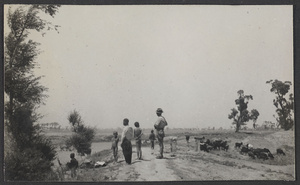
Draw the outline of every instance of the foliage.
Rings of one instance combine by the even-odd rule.
[[[69,124],[70,122],[72,129],[72,131],[75,133],[66,141],[66,145],[68,146],[73,145],[74,147],[77,151],[79,153],[82,155],[91,153],[91,145],[93,140],[95,136],[95,130],[91,128],[85,126],[83,122],[79,113],[75,110],[68,115]]]
[[[34,142],[30,143],[31,147],[24,147],[21,149],[17,148],[9,150],[5,159],[5,176],[7,180],[44,180],[47,176],[50,171],[51,173],[51,166],[53,166],[52,162],[55,157],[56,153],[55,149],[52,144],[48,139],[41,135],[35,135]]]
[[[5,66],[5,83],[4,90],[9,100],[5,102],[5,124],[6,130],[5,139],[10,141],[5,143],[11,146],[5,153],[5,174],[6,180],[43,180],[51,170],[52,160],[54,160],[56,153],[50,141],[40,134],[40,129],[34,124],[41,116],[35,112],[39,106],[44,103],[44,100],[47,96],[43,93],[48,89],[39,83],[40,77],[34,77],[33,70],[37,64],[35,60],[39,53],[38,46],[40,44],[28,38],[31,31],[43,32],[47,25],[48,29],[54,26],[39,17],[39,12],[44,12],[49,15],[54,16],[57,11],[59,6],[55,5],[33,5],[29,6],[22,6],[17,8],[13,11],[9,8],[8,17],[8,24],[10,31],[5,38],[4,62]]]
[[[251,110],[250,116],[254,123],[256,123],[257,120],[259,115],[260,115],[258,111],[256,109],[252,109],[254,110]]]
[[[61,125],[59,123],[55,122],[50,122],[52,123],[43,123],[39,124],[39,127],[41,128],[45,128],[60,129],[61,127]]]
[[[276,79],[277,80],[270,80],[265,83],[270,84],[271,84],[272,87],[271,87],[270,91],[276,94],[276,96],[274,100],[273,98],[273,103],[276,108],[276,112],[278,116],[278,122],[281,127],[282,128],[286,130],[293,128],[294,124],[293,114],[294,112],[294,102],[293,93],[289,94],[289,98],[288,99],[285,97],[288,93],[292,84],[291,82],[287,81],[283,82]]]
[[[51,169],[51,165],[50,161],[43,159],[42,155],[40,150],[36,150],[27,148],[21,152],[14,152],[7,156],[5,166],[5,174],[7,179],[20,180],[33,180],[31,179],[38,180],[42,180],[46,177],[47,171],[48,173]]]
[[[255,124],[257,120],[259,115],[260,115],[258,111],[255,109],[253,109],[252,111],[251,109],[250,116],[253,121],[253,128],[255,128],[256,124]]]
[[[266,129],[269,128],[274,129],[275,127],[275,123],[274,123],[271,121],[264,121],[262,125],[262,127]]]
[[[238,93],[238,99],[235,100],[236,106],[237,104],[237,109],[232,107],[231,112],[228,116],[229,119],[233,119],[233,123],[232,124],[236,125],[236,132],[238,132],[240,130],[241,126],[246,124],[249,120],[254,120],[256,121],[259,115],[258,111],[255,109],[254,109],[250,112],[247,110],[248,106],[248,102],[251,98],[252,101],[253,99],[252,95],[244,95],[244,91],[242,90],[240,90],[236,93]]]
[[[82,122],[83,124],[80,114],[75,110],[68,115],[68,120],[71,125],[72,129],[73,132],[77,133],[78,131],[78,129],[81,129],[79,128],[83,126]]]

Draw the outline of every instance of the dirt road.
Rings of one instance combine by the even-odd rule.
[[[166,154],[164,158],[162,159],[156,159],[156,157],[157,153],[152,153],[152,151],[149,147],[145,147],[143,148],[142,149],[143,155],[143,159],[141,160],[136,159],[136,153],[134,152],[132,157],[133,161],[131,165],[127,165],[125,162],[123,157],[122,156],[119,160],[120,165],[115,176],[116,180],[121,181],[129,181],[127,180],[134,181],[168,181],[179,180],[177,175],[176,175],[172,169],[168,168],[168,161],[174,159],[174,157],[170,157],[170,154]]]
[[[221,155],[202,152],[196,152],[192,150],[188,150],[184,151],[180,149],[176,152],[175,157],[171,157],[171,153],[166,153],[164,159],[156,159],[155,155],[151,155],[151,151],[148,147],[143,149],[144,160],[134,160],[131,165],[127,165],[121,158],[121,164],[114,179],[118,181],[177,181],[184,180],[182,181],[201,180],[255,180],[293,180],[294,165],[280,166],[276,166],[267,164],[263,164],[255,162],[250,162],[242,158],[240,159],[225,158]],[[241,156],[248,160],[248,156]],[[224,150],[219,152],[225,154]],[[133,159],[134,159],[136,154],[134,152]]]

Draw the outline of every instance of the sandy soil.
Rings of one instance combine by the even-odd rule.
[[[188,146],[183,136],[180,136],[177,145],[177,151],[173,153],[170,152],[170,146],[166,137],[164,159],[155,159],[158,154],[158,145],[155,146],[154,155],[149,146],[142,147],[143,156],[143,160],[137,160],[134,146],[133,161],[131,165],[127,165],[122,154],[121,147],[119,150],[119,160],[116,164],[112,162],[112,156],[109,150],[100,154],[101,160],[109,162],[107,166],[93,169],[82,169],[78,170],[78,175],[77,179],[66,178],[65,180],[90,181],[190,181],[213,180],[295,180],[295,168],[294,161],[295,157],[294,142],[294,137],[293,132],[281,131],[273,133],[244,133],[233,135],[234,133],[217,135],[215,134],[206,135],[206,138],[213,139],[220,138],[228,141],[230,148],[227,152],[222,150],[214,150],[208,153],[201,151],[195,151],[194,141],[192,139],[189,146]],[[273,160],[252,159],[246,155],[241,155],[238,150],[233,147],[235,142],[241,142],[253,144],[255,148],[264,147],[269,148],[274,156]],[[283,148],[286,152],[286,156],[277,155],[275,151],[279,147]]]
[[[107,151],[106,155],[111,155],[103,158],[103,161],[108,161],[108,165],[104,167],[97,168],[91,169],[79,169],[77,179],[72,179],[68,177],[64,180],[92,181],[102,181],[106,180],[115,181],[165,181],[180,180],[180,179],[169,166],[168,161],[176,159],[169,154],[165,154],[164,159],[156,159],[157,151],[154,154],[150,147],[142,147],[143,159],[141,160],[136,159],[135,147],[133,147],[132,161],[131,165],[126,164],[124,157],[122,153],[121,148],[119,148],[119,158],[117,163],[113,162],[110,151]]]

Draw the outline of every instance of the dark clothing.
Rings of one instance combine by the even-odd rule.
[[[78,167],[78,162],[75,158],[71,158],[71,161],[67,164],[68,166],[71,170],[71,177],[74,178],[77,176],[76,171],[76,170]]]
[[[68,164],[68,166],[70,169],[73,168],[78,168],[78,162],[75,158],[71,158],[71,160]]]
[[[189,135],[186,135],[186,141],[189,141],[190,137]]]
[[[123,153],[126,163],[131,164],[132,156],[132,146],[131,141],[126,138],[125,138],[122,143],[121,145]]]
[[[151,149],[154,149],[154,141],[155,140],[151,141]]]
[[[151,133],[149,137],[150,142],[151,141],[154,141],[155,139],[155,134],[153,133]]]
[[[149,137],[149,139],[151,142],[151,149],[154,149],[154,145],[155,135],[154,133],[151,133]]]

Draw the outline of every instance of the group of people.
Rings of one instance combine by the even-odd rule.
[[[142,142],[141,136],[143,135],[139,122],[135,122],[134,124],[135,128],[133,129],[129,125],[129,121],[126,117],[123,121],[124,129],[123,127],[122,135],[120,140],[121,142],[121,146],[125,160],[127,164],[131,164],[132,158],[132,147],[131,140],[134,139],[136,143],[137,159],[141,160],[142,158],[142,152],[141,148]],[[163,111],[160,107],[156,111],[158,118],[154,125],[154,127],[156,131],[156,137],[155,136],[154,131],[155,130],[151,130],[151,135],[150,133],[149,140],[151,141],[151,145],[152,153],[153,154],[155,137],[157,138],[159,144],[160,150],[160,155],[155,158],[160,159],[164,158],[163,157],[163,151],[164,149],[163,140],[165,136],[164,131],[165,126],[167,126],[167,122],[165,118],[162,116]],[[118,134],[117,132],[113,132],[112,146],[113,154],[115,162],[119,161],[118,160],[118,147],[119,139]],[[71,170],[71,176],[72,178],[76,177],[76,170],[78,167],[78,162],[75,158],[75,154],[71,152],[70,156],[71,160],[67,164],[67,165]]]
[[[129,125],[129,121],[126,117],[123,121],[124,128],[123,129],[121,138],[120,143],[121,141],[121,146],[125,160],[127,164],[131,164],[132,158],[132,147],[131,140],[134,139],[136,143],[137,159],[142,159],[142,152],[141,147],[142,141],[141,136],[143,135],[142,130],[140,127],[139,122],[135,122],[134,124],[135,128],[133,129]],[[164,131],[165,126],[167,126],[167,122],[165,118],[162,116],[163,111],[160,107],[156,111],[158,118],[154,125],[154,127],[156,131],[156,137],[158,141],[160,149],[160,155],[155,158],[160,159],[164,158],[163,157],[163,148],[164,150],[163,140],[165,136]],[[118,159],[118,144],[119,140],[117,131],[113,133],[114,136],[112,144],[112,148],[114,157],[114,160],[117,161]],[[155,137],[154,132],[152,129],[149,139],[151,142],[151,148],[153,151],[154,147],[154,143]]]

